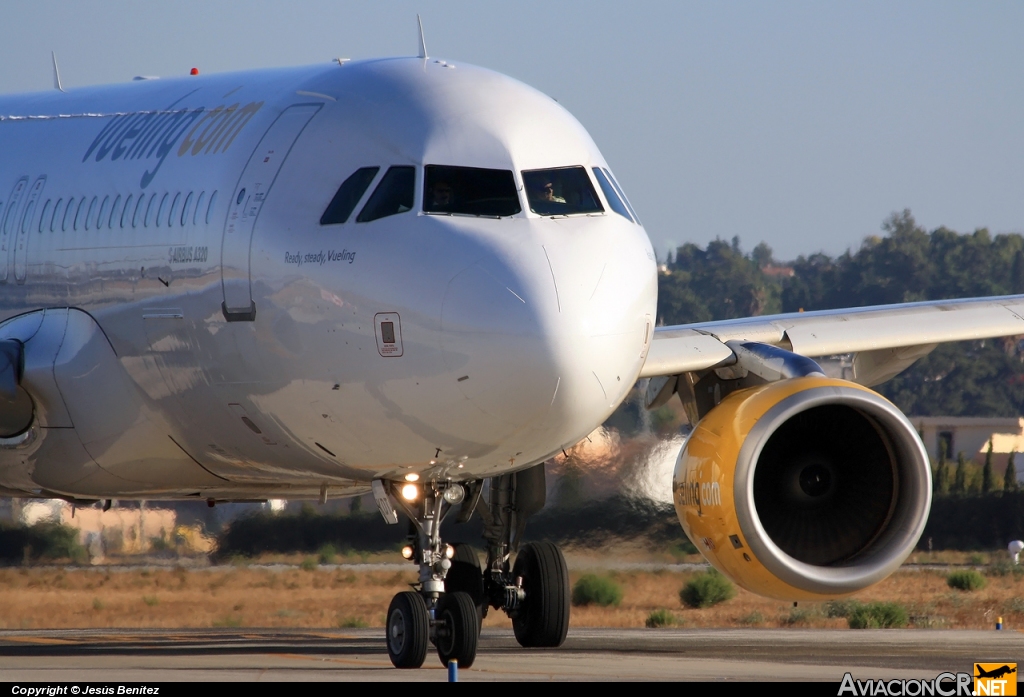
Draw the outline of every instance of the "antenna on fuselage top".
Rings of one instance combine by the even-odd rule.
[[[419,52],[418,56],[422,59],[428,58],[425,42],[423,27],[421,18],[419,14],[417,14],[417,19],[419,30]]]
[[[54,88],[62,92],[64,92],[61,82],[59,72],[56,56],[54,51],[51,51],[51,55],[52,59],[54,75]]]

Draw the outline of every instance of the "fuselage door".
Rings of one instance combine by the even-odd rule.
[[[28,186],[28,176],[19,179],[12,190],[3,210],[3,216],[0,220],[0,282],[6,282],[9,274],[10,257],[14,244],[14,239],[17,232],[17,214],[20,208],[20,203]]]
[[[19,225],[13,251],[14,261],[14,275],[17,283],[24,283],[27,275],[27,257],[30,238],[30,230],[37,206],[46,182],[46,176],[41,176],[36,179],[30,190],[27,203]]]
[[[250,274],[250,249],[253,230],[263,205],[283,164],[295,141],[310,120],[322,106],[317,104],[294,105],[283,111],[266,132],[247,163],[229,203],[229,210],[222,241],[222,265],[223,311],[227,321],[254,321],[256,311],[252,297]]]

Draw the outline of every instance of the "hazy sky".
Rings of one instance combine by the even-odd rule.
[[[928,229],[943,225],[963,232],[986,226],[994,233],[1024,231],[1024,3],[905,2],[534,2],[497,3],[469,2],[219,1],[134,2],[81,0],[60,2],[5,3],[0,93],[52,88],[50,50],[56,50],[65,87],[129,80],[134,75],[177,75],[195,67],[212,72],[417,53],[415,14],[422,14],[430,55],[485,66],[513,76],[555,97],[588,128],[632,199],[661,257],[673,245],[739,235],[746,250],[764,239],[782,259],[821,250],[834,254],[859,245],[893,211],[909,208]]]

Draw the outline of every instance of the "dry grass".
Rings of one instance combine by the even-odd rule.
[[[329,628],[382,625],[390,598],[417,578],[412,565],[407,570],[388,572],[356,571],[344,568],[315,570],[224,567],[202,570],[108,570],[92,568],[45,569],[23,568],[0,569],[0,629],[117,627],[202,628],[219,626]],[[578,627],[643,627],[650,612],[660,609],[672,611],[681,627],[846,627],[845,618],[829,618],[824,603],[802,603],[795,609],[791,603],[765,599],[742,590],[732,600],[708,609],[685,609],[677,594],[690,573],[667,571],[608,572],[623,588],[623,602],[617,607],[573,607],[571,624]],[[1003,616],[1008,629],[1024,628],[1024,581],[1019,576],[991,577],[986,588],[971,594],[950,589],[941,570],[901,571],[875,587],[855,596],[861,602],[890,601],[905,604],[912,619],[911,626],[945,628],[993,628],[997,616]],[[491,611],[484,626],[510,626],[503,613]],[[574,584],[582,572],[570,574]]]
[[[324,628],[351,626],[383,626],[385,612],[391,597],[416,579],[415,571],[354,573],[343,569],[304,571],[300,569],[274,570],[231,567],[192,571],[182,570],[106,571],[102,569],[0,569],[0,628],[129,628],[148,627],[169,628],[237,626]]]

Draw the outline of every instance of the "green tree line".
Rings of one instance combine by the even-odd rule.
[[[984,228],[965,235],[942,227],[929,232],[918,225],[908,209],[892,215],[882,224],[883,235],[867,237],[859,248],[834,257],[819,252],[788,262],[775,261],[771,248],[763,242],[747,254],[741,250],[739,237],[729,241],[715,240],[703,248],[694,244],[684,244],[668,255],[667,272],[659,275],[659,324],[671,325],[766,314],[957,298],[1024,293],[1024,237],[1017,234],[992,235]],[[1024,346],[1016,338],[945,344],[878,389],[908,415],[1015,416],[1024,413]]]

